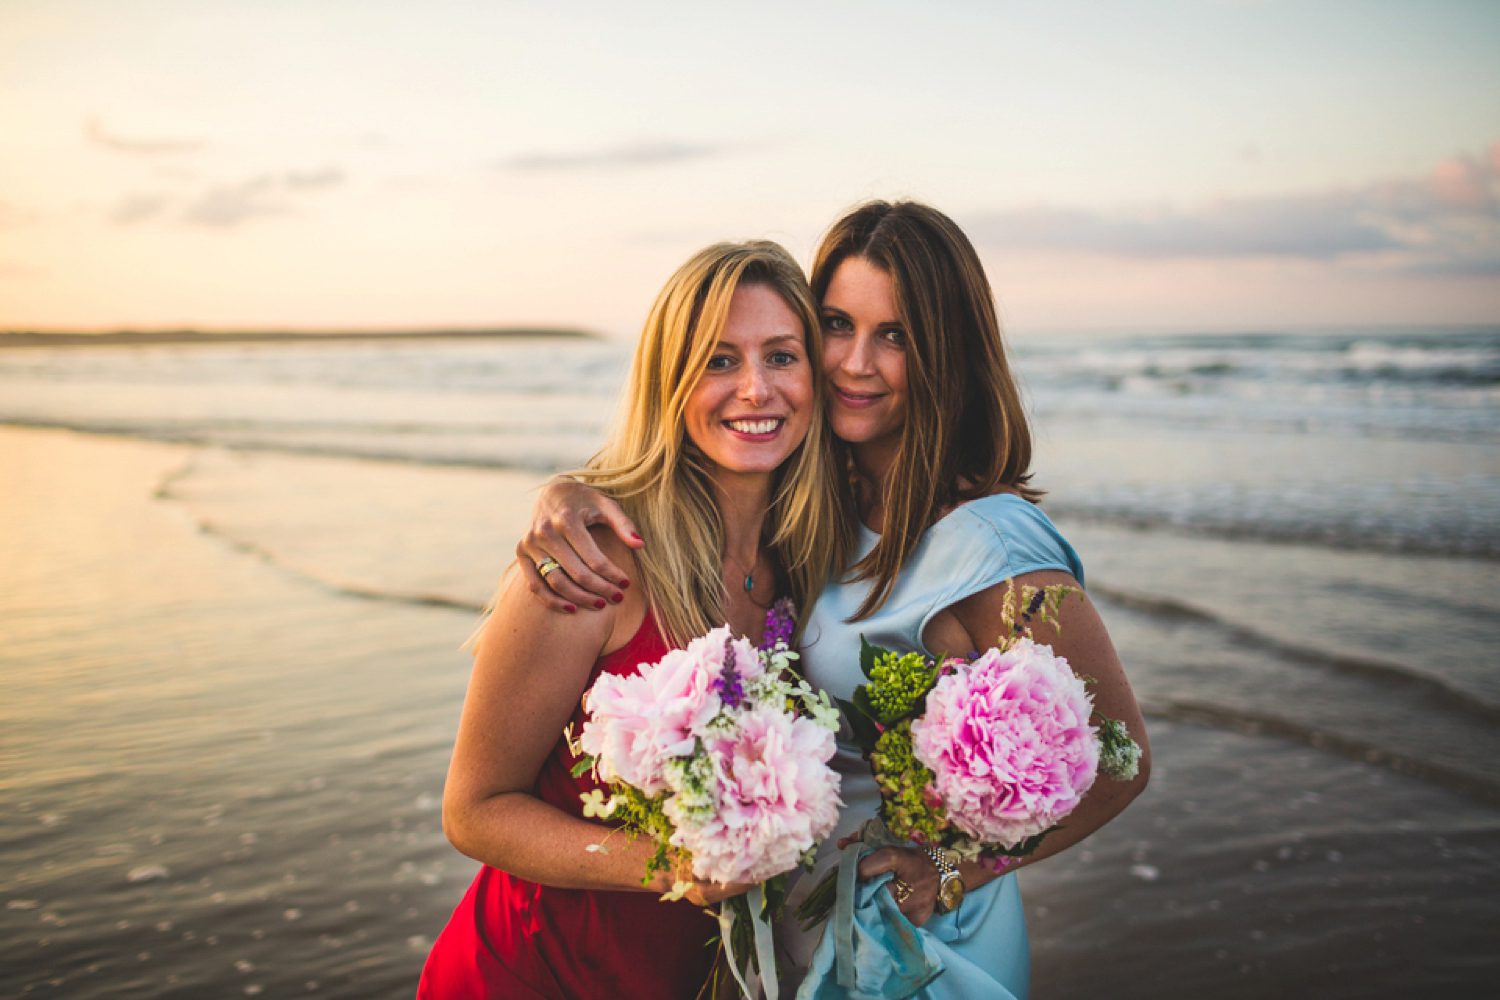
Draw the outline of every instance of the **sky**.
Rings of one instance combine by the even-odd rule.
[[[1500,3],[1264,0],[716,3],[400,0],[0,0],[0,329],[376,329],[548,325],[633,336],[661,284],[692,251],[717,239],[776,238],[807,263],[822,231],[843,211],[867,198],[919,198],[953,215],[979,247],[1011,332],[1500,322]]]

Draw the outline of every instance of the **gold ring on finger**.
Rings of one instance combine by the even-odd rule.
[[[899,877],[894,877],[890,884],[893,896],[898,903],[904,903],[910,896],[912,892],[912,887]]]
[[[560,563],[554,558],[549,557],[536,564],[537,571],[544,580],[552,571],[560,569]]]

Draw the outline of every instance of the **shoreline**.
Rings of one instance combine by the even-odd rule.
[[[600,334],[578,329],[538,327],[499,327],[472,329],[312,331],[236,331],[214,332],[189,329],[152,331],[121,330],[95,333],[74,332],[0,331],[0,348],[128,346],[149,345],[207,345],[237,343],[277,343],[546,338],[604,340]]]

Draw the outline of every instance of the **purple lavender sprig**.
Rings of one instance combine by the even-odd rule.
[[[795,627],[795,608],[791,599],[786,597],[776,600],[767,612],[763,640],[759,647],[763,651],[774,651],[779,644],[789,647]]]
[[[731,638],[726,638],[724,664],[721,676],[715,683],[715,687],[725,705],[731,708],[737,708],[743,701],[745,696],[742,676],[738,670]]]

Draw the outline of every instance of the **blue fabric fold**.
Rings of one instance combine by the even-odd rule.
[[[885,885],[893,876],[889,873],[853,886],[853,891],[846,894],[844,874],[857,871],[857,859],[869,850],[850,845],[857,852],[854,864],[845,864],[840,871],[839,900],[831,926],[816,949],[811,966],[796,995],[797,1000],[907,1000],[944,972],[944,965],[933,946],[933,938],[920,933],[900,911]]]
[[[796,1000],[961,1000],[1025,1000],[1029,990],[1029,948],[1014,873],[973,890],[956,912],[932,916],[921,929],[914,927],[901,912],[886,886],[893,876],[889,872],[869,881],[858,880],[858,861],[877,848],[900,843],[873,817],[856,833],[857,838],[842,851],[838,869],[836,905],[796,994]]]

